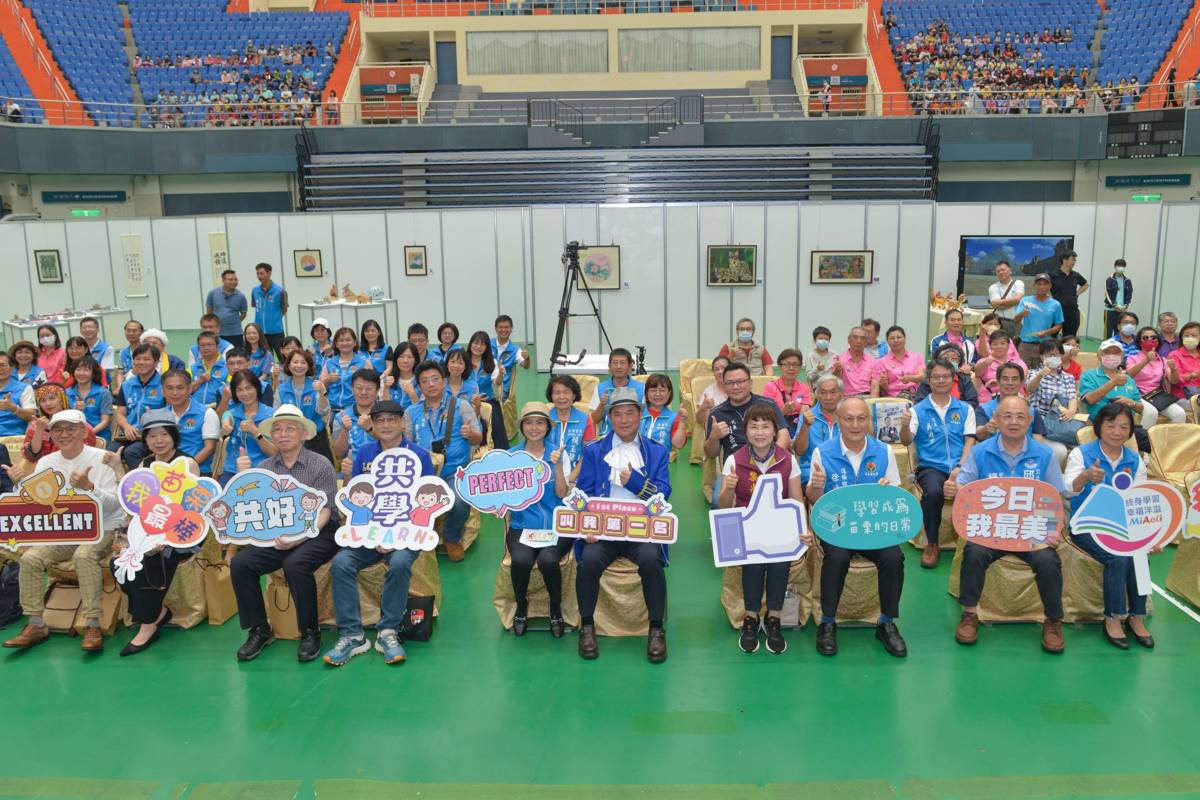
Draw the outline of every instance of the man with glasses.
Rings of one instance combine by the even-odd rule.
[[[707,459],[720,457],[722,463],[747,442],[743,422],[746,411],[753,405],[762,404],[772,408],[777,416],[778,432],[776,442],[780,448],[787,450],[791,443],[788,425],[781,410],[773,401],[762,396],[753,394],[753,386],[749,368],[744,363],[734,362],[727,367],[724,374],[724,382],[727,399],[709,413],[706,425],[706,438],[702,446]],[[721,476],[719,470],[713,492],[713,507],[716,508],[720,488]]]
[[[116,530],[125,525],[125,515],[119,502],[118,479],[112,465],[119,462],[117,455],[83,443],[90,430],[82,411],[71,409],[57,412],[50,420],[49,433],[58,450],[41,458],[37,466],[38,473],[51,468],[63,478],[65,488],[89,492],[100,503],[105,533],[98,543],[83,545],[30,546],[21,553],[19,579],[21,605],[28,617],[27,623],[17,636],[4,642],[3,647],[25,649],[45,641],[50,636],[44,620],[46,582],[48,570],[57,563],[73,558],[80,590],[80,612],[86,621],[81,649],[86,652],[99,652],[104,648],[100,625],[103,578]]]
[[[973,448],[964,459],[956,481],[946,481],[945,496],[954,499],[958,487],[981,479],[1003,477],[1024,477],[1046,482],[1062,495],[1067,493],[1058,462],[1050,448],[1028,435],[1033,416],[1026,400],[1018,396],[1007,396],[1000,401],[993,418],[998,421],[999,433]],[[976,644],[978,629],[978,605],[989,566],[1004,555],[1016,555],[1032,568],[1045,613],[1043,625],[1042,648],[1048,653],[1063,653],[1065,646],[1062,634],[1062,596],[1063,582],[1061,562],[1055,548],[1062,537],[1054,533],[1046,538],[1047,547],[1023,553],[1012,553],[987,547],[968,541],[963,550],[959,601],[963,610],[954,636],[961,645]]]

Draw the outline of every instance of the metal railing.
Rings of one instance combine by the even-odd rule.
[[[1185,53],[1197,45],[1197,33],[1200,26],[1200,13],[1193,8],[1189,18],[1183,23],[1187,30],[1179,39],[1179,47],[1173,47],[1169,58],[1162,68],[1162,79],[1153,83],[1151,87],[1165,98],[1169,91],[1166,78],[1171,69],[1175,68],[1180,54]],[[1176,74],[1176,85],[1183,83]],[[1177,91],[1174,96],[1178,99],[1182,93]]]
[[[21,13],[23,7],[15,0],[6,0],[18,22],[20,31],[34,54],[38,67],[50,81],[55,90],[55,100],[65,103],[70,102],[70,96],[53,69],[39,48],[26,19]]]
[[[866,5],[866,0],[724,0],[719,5],[704,0],[678,0],[495,0],[396,0],[392,2],[377,0],[362,0],[363,13],[370,17],[421,17],[539,15],[562,14],[569,15],[603,13],[661,13],[703,11],[801,11],[856,10]]]
[[[830,117],[1047,115],[1088,114],[1138,110],[1143,97],[1150,108],[1162,108],[1169,97],[1164,84],[1144,85],[1142,95],[1127,97],[1105,107],[1097,90],[1086,91],[1083,104],[1049,111],[1028,92],[998,92],[978,96],[963,90],[936,93],[928,100],[923,94],[864,92],[825,111],[814,90],[809,96],[746,94],[703,95],[679,93],[632,97],[603,95],[565,95],[560,98],[429,99],[433,81],[428,81],[417,98],[365,103],[342,100],[302,104],[297,102],[217,103],[112,104],[33,98],[44,110],[56,109],[77,120],[84,105],[98,126],[161,129],[186,128],[220,128],[381,124],[437,125],[552,124],[576,127],[606,123],[646,123],[653,113],[660,115],[662,107],[674,108],[677,122],[791,119]],[[1175,99],[1185,106],[1200,106],[1200,94],[1191,82],[1176,83]],[[19,105],[28,107],[31,98],[15,98]]]

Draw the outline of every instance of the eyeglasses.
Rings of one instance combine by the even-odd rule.
[[[734,380],[729,380],[725,381],[725,386],[736,387],[749,383],[751,379],[738,379]]]
[[[801,365],[797,362],[793,361],[781,362],[781,368],[786,368],[799,369]]]

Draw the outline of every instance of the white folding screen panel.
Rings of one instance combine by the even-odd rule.
[[[491,236],[494,241],[495,263],[497,286],[494,315],[506,314],[513,318],[514,326],[513,335],[514,341],[525,342],[532,340],[534,332],[529,320],[533,306],[533,285],[527,270],[528,257],[526,209],[498,209],[493,212]],[[545,287],[538,298],[542,308],[557,302],[559,287]],[[479,327],[491,330],[494,317],[478,320]]]
[[[865,242],[866,206],[858,204],[814,204],[801,206],[799,247],[800,271],[796,309],[801,321],[801,345],[811,347],[811,328],[819,324],[831,329],[833,337],[833,350],[844,351],[849,329],[859,324],[863,316],[864,292],[871,287],[858,284],[811,284],[811,252],[822,250],[863,250]],[[805,327],[809,335],[805,338]]]
[[[665,327],[666,281],[663,229],[663,208],[659,206],[603,206],[599,209],[597,239],[599,243],[620,242],[622,288],[617,301],[608,303],[608,312],[604,317],[605,327],[615,347],[626,347],[636,356],[636,346],[646,346],[647,366],[658,369],[666,362],[666,332]],[[615,293],[607,292],[606,297],[612,297]]]
[[[763,308],[762,319],[758,320],[759,340],[768,344],[773,356],[777,357],[782,348],[777,343],[804,344],[804,337],[811,328],[811,316],[800,314],[796,303],[798,282],[807,283],[806,265],[802,265],[797,243],[799,218],[798,205],[793,203],[767,205],[765,211],[765,247],[759,254],[759,276],[762,280]],[[802,347],[800,352],[806,352],[808,348]]]
[[[704,287],[704,270],[701,264],[703,257],[699,244],[699,217],[695,205],[667,205],[664,209],[663,221],[666,256],[665,271],[667,287],[664,306],[666,334],[665,364],[678,364],[682,358],[710,357],[710,352],[699,347],[700,326],[699,307],[700,296],[707,291]]]
[[[544,369],[549,351],[553,344],[558,320],[556,314],[564,280],[564,270],[561,260],[564,240],[563,221],[564,209],[560,206],[538,206],[529,209],[530,252],[532,281],[532,295],[536,301],[533,307],[533,328],[536,340],[542,348],[542,363],[538,366]],[[566,339],[563,344],[564,351],[571,351],[571,341],[582,337],[572,337],[571,332],[580,324],[580,320],[572,320],[568,326]],[[578,296],[572,308],[578,310],[587,300]]]
[[[272,281],[288,292],[289,308],[285,321],[285,329],[307,343],[307,331],[300,332],[296,304],[302,300],[294,292],[296,281],[288,275],[291,265],[285,262],[281,231],[282,220],[286,215],[233,215],[223,218],[231,267],[238,272],[240,288],[250,302],[252,290],[257,283],[254,267],[260,262],[272,265]],[[201,255],[200,261],[206,287],[212,283],[209,251],[209,234],[221,232],[215,227],[216,218],[197,218],[196,243]],[[249,309],[247,319],[253,319],[255,310]],[[291,251],[287,250],[287,259],[291,258]]]
[[[711,358],[717,354],[722,346],[732,340],[733,314],[733,293],[739,290],[732,288],[707,288],[707,254],[709,246],[737,244],[734,240],[732,204],[696,206],[699,261],[694,268],[700,292],[697,310],[699,322],[699,349],[697,355]]]
[[[953,294],[956,290],[961,236],[978,236],[990,234],[989,219],[991,207],[986,204],[949,204],[936,206],[935,215],[934,250],[934,266],[931,285],[926,290],[926,303],[930,288],[944,294]]]
[[[1087,303],[1087,335],[1098,338],[1104,336],[1104,279],[1110,275],[1113,261],[1118,258],[1126,258],[1128,215],[1129,205],[1106,204],[1094,206],[1093,242],[1091,246],[1093,266],[1094,285],[1085,296]],[[1150,280],[1138,280],[1135,289],[1132,307],[1136,308],[1140,304],[1148,311],[1154,288]],[[1153,274],[1154,264],[1139,264],[1131,260],[1132,274],[1149,276]]]
[[[8,224],[0,224],[0,251],[8,255],[4,262],[3,277],[7,290],[0,295],[3,310],[1,318],[8,319],[16,315],[25,316],[35,312],[44,312],[53,310],[45,307],[39,308],[34,301],[32,283],[36,281],[36,270],[31,263],[32,256],[26,245],[26,233],[24,225]],[[11,346],[12,342],[6,342]]]
[[[473,331],[482,330],[493,336],[493,323],[497,313],[497,300],[499,283],[496,220],[493,210],[471,210],[443,211],[443,217],[447,320],[456,324],[460,330],[460,343],[465,347]],[[430,324],[431,334],[435,334],[436,326]],[[520,278],[519,273],[514,273],[514,277]]]
[[[114,264],[110,262],[107,244],[107,226],[104,221],[89,220],[65,226],[66,248],[73,266],[73,275],[63,278],[71,283],[77,306],[87,309],[94,305],[115,305],[116,298],[114,288],[115,274]]]
[[[437,326],[446,320],[445,274],[442,244],[442,215],[435,211],[397,211],[386,213],[386,238],[389,266],[402,330],[397,337],[398,341],[405,338],[408,325],[418,321],[429,327],[431,343],[435,340]],[[405,247],[425,246],[427,275],[405,275]]]
[[[766,210],[764,205],[754,205],[732,204],[732,231],[730,244],[736,245],[757,246],[756,256],[759,266],[755,286],[729,288],[731,303],[731,324],[725,335],[728,341],[734,338],[733,327],[740,318],[747,317],[754,321],[759,332],[755,339],[767,342],[763,335],[765,310],[763,259],[767,256],[766,239]],[[781,348],[777,345],[772,345],[771,349],[776,352]],[[704,267],[707,273],[707,256]]]
[[[897,272],[895,293],[897,306],[896,323],[906,328],[911,340],[921,334],[927,342],[933,333],[927,330],[928,322],[928,300],[931,275],[933,271],[934,222],[935,206],[927,203],[907,203],[899,205],[899,222]]]
[[[1129,204],[1127,208],[1124,256],[1129,264],[1142,265],[1130,275],[1135,280],[1134,291],[1135,302],[1134,309],[1146,325],[1145,318],[1154,316],[1164,302],[1171,303],[1173,298],[1164,296],[1159,289],[1155,275],[1164,273],[1161,269],[1162,241],[1165,237],[1164,224],[1166,213],[1160,204],[1139,204]],[[1196,268],[1194,261],[1180,266],[1190,273]],[[1111,272],[1112,257],[1104,274]]]
[[[146,328],[158,325],[162,317],[159,306],[158,274],[153,244],[153,226],[150,220],[121,220],[105,222],[107,240],[107,262],[112,265],[112,274],[117,293],[115,305],[130,309],[132,319],[142,322]],[[125,270],[123,265],[124,255],[122,235],[135,235],[140,237],[144,277],[145,297],[129,297]],[[119,349],[125,346],[124,339],[110,342]]]
[[[153,220],[152,246],[155,262],[159,267],[156,284],[158,301],[159,319],[146,327],[160,327],[166,329],[198,329],[200,316],[204,313],[204,299],[211,286],[210,276],[212,272],[210,260],[207,235],[199,236],[198,231],[199,219],[183,217]],[[203,249],[198,246],[202,237]]]
[[[558,206],[560,216],[558,227],[561,238],[555,243],[540,247],[537,256],[541,262],[540,266],[550,273],[544,285],[561,295],[564,279],[561,260],[565,242],[576,241],[582,246],[606,246],[621,243],[610,238],[602,239],[599,233],[600,206]],[[564,351],[577,353],[585,349],[590,353],[606,352],[607,348],[600,333],[599,323],[594,317],[584,316],[570,320]],[[614,327],[623,319],[620,292],[608,290],[592,291],[592,296],[614,347],[624,346],[625,340],[619,335],[620,327]],[[572,300],[572,313],[590,314],[592,309],[584,292],[576,292]],[[544,300],[536,313],[547,316],[553,325],[557,324],[555,300],[551,299],[548,305]],[[610,303],[612,314],[604,314],[608,295],[617,295]],[[554,332],[553,327],[548,342],[552,345]],[[624,267],[624,249],[622,249],[622,272]]]
[[[1041,234],[1048,236],[1074,235],[1074,250],[1079,254],[1075,269],[1091,284],[1085,294],[1079,298],[1079,305],[1085,318],[1078,334],[1100,337],[1103,327],[1102,307],[1098,317],[1092,312],[1092,304],[1098,294],[1102,305],[1104,289],[1104,280],[1110,271],[1103,265],[1105,254],[1097,252],[1094,247],[1096,206],[1062,203],[1045,204]],[[1108,259],[1109,265],[1115,256]]]
[[[1179,317],[1181,324],[1195,318],[1192,300],[1196,291],[1196,270],[1173,269],[1172,265],[1195,264],[1198,234],[1200,230],[1200,206],[1190,205],[1172,205],[1164,210],[1162,253],[1159,262],[1168,268],[1158,270],[1158,299],[1154,306],[1155,317],[1141,313],[1142,324],[1157,325],[1157,312],[1172,311]],[[1154,283],[1130,272],[1131,278],[1148,287]]]
[[[865,243],[863,249],[873,251],[874,283],[863,286],[863,316],[879,320],[882,327],[881,338],[891,324],[899,324],[904,327],[908,338],[908,348],[920,352],[919,346],[923,337],[924,326],[914,329],[898,322],[897,294],[899,238],[899,205],[866,205]],[[915,273],[928,275],[927,262],[913,267]]]

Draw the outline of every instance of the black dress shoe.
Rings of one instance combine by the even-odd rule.
[[[592,660],[598,658],[598,647],[594,625],[581,625],[579,632],[578,652],[581,657],[588,660]]]
[[[518,616],[514,618],[512,625],[512,631],[515,636],[523,636],[527,631],[527,618]]]
[[[257,657],[263,649],[276,640],[271,627],[252,627],[245,642],[237,652],[237,660],[242,661],[250,661]]]
[[[662,628],[653,628],[649,631],[647,643],[647,658],[652,663],[663,663],[667,658],[667,651],[665,630]]]
[[[321,644],[321,634],[318,628],[302,630],[297,652],[297,659],[301,662],[307,662],[315,660],[320,654]]]
[[[894,622],[888,622],[876,625],[876,638],[882,642],[887,652],[892,655],[899,658],[903,658],[907,656],[907,649],[906,644]]]
[[[147,649],[157,641],[161,633],[163,627],[171,621],[172,617],[172,613],[168,608],[156,625],[156,630],[146,642],[140,645],[134,644],[132,640],[120,651],[120,657],[127,657],[142,652]]]
[[[549,627],[551,634],[554,638],[562,638],[565,633],[565,624],[564,619],[560,616],[550,616]]]
[[[1102,629],[1105,639],[1112,645],[1121,650],[1129,650],[1130,645],[1128,640],[1125,636],[1115,637],[1109,634],[1107,627],[1102,624]]]
[[[1145,648],[1152,649],[1155,647],[1155,642],[1153,636],[1149,634],[1144,636],[1138,634],[1131,629],[1129,632],[1136,643]]]
[[[819,654],[829,656],[834,656],[837,652],[837,627],[836,623],[819,623],[816,638],[816,648]]]

